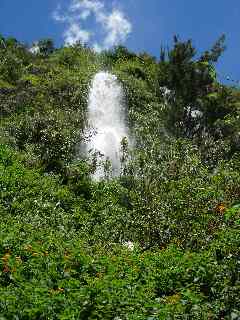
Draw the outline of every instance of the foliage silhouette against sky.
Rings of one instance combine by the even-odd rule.
[[[28,43],[47,37],[53,38],[57,46],[77,40],[83,40],[91,44],[97,50],[108,48],[121,42],[134,51],[147,51],[158,57],[161,44],[166,47],[172,45],[172,35],[177,34],[183,39],[193,38],[196,47],[202,50],[208,49],[211,45],[221,34],[225,33],[227,37],[227,50],[219,62],[218,68],[220,79],[225,81],[227,76],[236,80],[240,80],[240,71],[236,68],[240,51],[239,20],[240,10],[240,3],[236,0],[229,2],[224,0],[182,1],[174,0],[170,2],[166,0],[153,0],[149,1],[137,0],[85,0],[81,2],[77,0],[50,0],[21,2],[16,0],[2,0],[0,4],[0,32],[5,36],[12,36]]]

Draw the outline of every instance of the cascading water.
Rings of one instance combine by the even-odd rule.
[[[124,96],[123,89],[116,76],[108,72],[98,72],[93,79],[89,95],[88,108],[88,118],[91,132],[89,141],[87,144],[87,151],[97,153],[102,157],[102,160],[110,160],[112,167],[112,173],[114,177],[120,173],[120,156],[121,142],[124,137],[127,137],[127,130],[124,119]],[[104,175],[104,170],[102,166],[98,166],[94,176],[96,179],[100,179]]]

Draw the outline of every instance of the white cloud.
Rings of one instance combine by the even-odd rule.
[[[125,17],[122,12],[118,10],[114,10],[110,15],[106,17],[106,22],[104,23],[106,31],[107,31],[107,35],[104,41],[105,46],[108,47],[118,44],[120,42],[124,42],[126,39],[128,34],[131,32],[132,28],[131,24],[129,22]]]
[[[91,13],[90,10],[83,10],[81,14],[80,15],[80,19],[85,20],[89,17]]]
[[[103,49],[103,47],[99,45],[99,44],[95,42],[93,45],[93,47],[94,51],[100,53]]]
[[[89,10],[96,13],[100,11],[104,10],[104,5],[103,1],[95,0],[72,0],[72,2],[70,6],[70,11],[72,11],[74,12],[78,10]]]
[[[91,34],[89,31],[81,29],[79,25],[78,24],[73,22],[73,24],[72,22],[64,33],[65,44],[66,43],[72,45],[77,42],[86,43],[89,41]]]
[[[105,4],[104,0],[72,0],[72,1],[65,15],[60,14],[61,9],[59,6],[53,14],[53,17],[55,21],[66,24],[66,29],[63,35],[65,44],[73,44],[79,41],[92,45],[96,51],[100,51],[104,49],[108,49],[116,45],[124,43],[132,30],[132,25],[121,10],[113,7],[111,10],[107,10]],[[96,30],[91,30],[84,28],[84,23],[91,17],[93,17],[102,36],[99,42],[96,41]]]
[[[55,21],[59,22],[63,22],[67,21],[67,17],[64,16],[60,14],[61,8],[61,7],[59,4],[56,9],[53,13],[52,16]]]

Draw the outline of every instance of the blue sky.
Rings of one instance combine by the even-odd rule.
[[[98,50],[109,47],[113,44],[121,42],[134,51],[146,51],[158,57],[160,46],[171,46],[173,34],[177,34],[184,40],[191,38],[200,52],[209,48],[222,33],[226,34],[227,39],[226,43],[227,49],[218,64],[217,68],[221,77],[230,76],[231,79],[240,80],[239,60],[240,56],[240,0],[203,0],[199,1],[189,0],[84,0],[30,0],[26,1],[14,0],[0,0],[0,32],[5,36],[12,36],[24,42],[31,43],[42,38],[52,37],[58,47],[67,42],[73,42],[77,39],[85,39]]]

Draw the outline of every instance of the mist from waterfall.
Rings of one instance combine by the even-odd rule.
[[[121,142],[123,138],[128,136],[125,122],[124,95],[123,88],[116,76],[108,72],[99,72],[94,76],[90,90],[88,102],[88,118],[90,130],[89,131],[89,140],[87,144],[87,151],[92,154],[96,153],[100,155],[101,161],[103,163],[109,160],[112,166],[112,175],[115,176],[119,175],[121,165],[120,158]],[[95,173],[94,178],[98,180],[104,176],[104,170],[103,165],[98,165]]]

